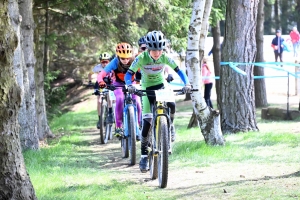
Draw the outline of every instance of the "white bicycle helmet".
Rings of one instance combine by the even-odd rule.
[[[161,31],[152,31],[147,34],[145,38],[146,44],[147,49],[150,50],[163,50],[165,48],[166,42],[164,35]]]
[[[105,52],[101,54],[100,53],[99,60],[109,60],[111,56],[110,55],[109,53]]]

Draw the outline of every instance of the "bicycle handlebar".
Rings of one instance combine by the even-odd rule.
[[[117,88],[122,88],[123,92],[128,92],[128,88],[127,90],[126,86],[118,86],[110,85],[106,85],[106,89],[114,91]],[[133,94],[140,96],[145,96],[148,95],[143,92],[153,92],[156,90],[144,90],[136,89],[136,92]],[[177,93],[174,95],[181,95],[185,94],[182,89],[176,89],[172,91]],[[197,89],[191,89],[191,93],[199,90]]]

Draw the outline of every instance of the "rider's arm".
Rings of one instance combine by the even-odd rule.
[[[185,85],[190,85],[188,78],[185,72],[178,67],[174,60],[169,57],[164,55],[166,57],[164,57],[166,64],[168,64],[179,76]]]
[[[130,67],[126,73],[124,78],[126,86],[127,85],[131,85],[132,83],[132,79],[133,75],[137,72],[139,68],[141,68],[142,59],[141,56],[137,56],[139,57],[136,57],[134,61],[132,63]]]
[[[132,83],[132,78],[135,73],[135,72],[129,69],[126,73],[124,78],[126,86],[127,85],[131,85]]]
[[[97,81],[98,83],[103,82],[103,78],[108,74],[104,71],[106,70],[102,70],[98,75],[97,77]]]
[[[100,83],[106,75],[117,68],[118,64],[118,59],[116,58],[114,58],[111,62],[107,64],[105,68],[98,74],[97,79],[98,83]]]
[[[186,86],[187,84],[190,85],[188,78],[186,74],[183,70],[179,69],[178,65],[174,70],[179,76]]]

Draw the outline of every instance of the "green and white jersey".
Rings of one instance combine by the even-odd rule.
[[[164,53],[161,55],[159,59],[155,61],[156,60],[152,59],[148,51],[145,51],[138,56],[137,56],[131,65],[129,69],[135,72],[140,71],[142,75],[141,82],[143,90],[144,88],[160,84],[164,82],[164,71],[166,66],[170,66],[173,70],[174,69],[178,66],[177,65],[173,59],[169,57]]]

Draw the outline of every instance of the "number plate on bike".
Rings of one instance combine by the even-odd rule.
[[[160,90],[155,90],[156,100],[157,101],[171,102],[175,102],[175,98],[174,93],[172,89],[162,89]]]
[[[116,98],[113,91],[109,91],[109,96],[110,100],[116,100]]]

